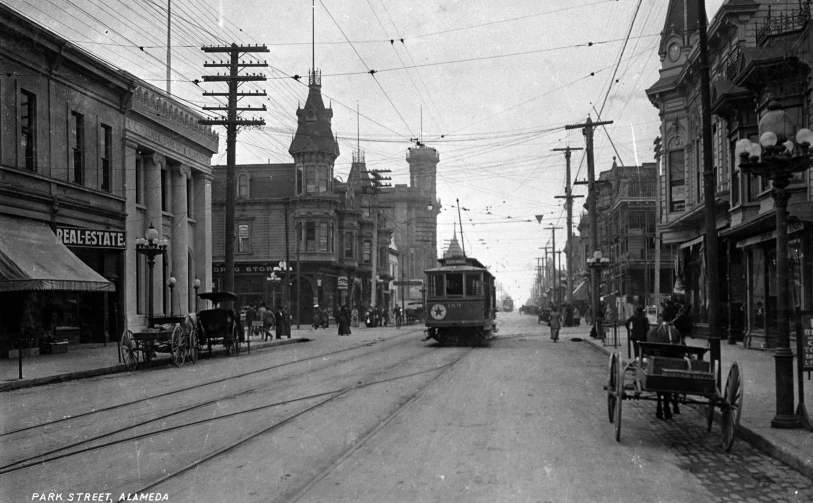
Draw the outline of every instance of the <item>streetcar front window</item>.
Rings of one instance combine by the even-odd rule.
[[[446,273],[446,296],[463,296],[463,273]]]
[[[431,297],[444,297],[443,284],[443,275],[438,275],[433,274],[429,276],[429,284],[428,295]]]
[[[466,296],[482,296],[482,288],[481,273],[466,273],[465,283],[466,287],[465,292]]]

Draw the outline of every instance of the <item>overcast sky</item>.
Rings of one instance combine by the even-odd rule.
[[[357,141],[357,128],[369,169],[392,169],[393,184],[409,181],[405,152],[418,136],[441,153],[437,179],[438,194],[444,208],[439,217],[439,241],[450,240],[457,215],[455,200],[460,200],[466,251],[488,265],[516,301],[523,304],[530,294],[536,260],[552,236],[548,226],[566,227],[562,200],[553,197],[564,193],[565,159],[552,148],[585,147],[581,131],[565,131],[565,124],[582,123],[589,114],[615,123],[596,133],[596,170],[609,169],[616,154],[626,166],[653,161],[652,142],[658,133],[659,117],[643,91],[658,79],[658,45],[668,2],[659,0],[595,0],[420,0],[315,0],[315,66],[322,71],[322,90],[326,103],[334,108],[333,130],[339,137],[342,154],[336,161],[336,176],[345,179]],[[173,94],[194,108],[218,103],[201,95],[204,90],[223,90],[215,84],[196,85],[193,81],[218,70],[202,67],[213,56],[202,53],[200,46],[227,43],[266,44],[271,52],[258,57],[269,62],[268,81],[248,86],[267,91],[269,97],[245,100],[245,104],[268,106],[264,130],[240,132],[237,163],[292,162],[287,150],[296,126],[295,108],[307,98],[307,77],[312,61],[312,13],[311,0],[173,0]],[[96,55],[163,89],[166,84],[166,0],[1,0]],[[572,157],[573,177],[584,180],[587,171],[581,151]],[[723,0],[708,0],[707,11],[711,19]],[[555,232],[559,250],[566,241],[564,228]],[[575,205],[574,224],[578,222],[583,198]],[[225,163],[224,146],[212,163]],[[635,21],[622,56],[621,51],[634,16]],[[586,188],[576,187],[574,194],[585,194]],[[540,225],[534,215],[545,215]]]

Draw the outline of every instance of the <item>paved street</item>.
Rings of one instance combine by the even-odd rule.
[[[500,333],[488,348],[438,348],[433,342],[423,342],[417,328],[356,329],[351,337],[337,337],[334,330],[310,332],[312,342],[277,347],[234,358],[218,357],[179,369],[164,367],[9,392],[0,397],[5,413],[0,440],[0,501],[31,501],[33,494],[111,493],[110,499],[140,491],[165,495],[171,501],[811,501],[813,482],[740,440],[729,455],[719,447],[719,427],[707,433],[701,412],[686,405],[674,421],[655,420],[653,403],[625,401],[622,442],[617,444],[606,414],[606,357],[577,340],[585,331],[565,328],[561,342],[553,343],[535,317],[502,313]]]

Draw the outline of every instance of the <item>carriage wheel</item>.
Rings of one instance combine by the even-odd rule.
[[[138,364],[138,350],[136,341],[134,340],[132,331],[126,330],[123,334],[121,340],[120,349],[123,362],[128,370],[132,371],[136,369]]]
[[[232,342],[234,349],[234,354],[235,356],[239,356],[240,352],[240,346],[239,331],[237,326],[236,325],[233,327],[232,336]]]
[[[194,325],[193,325],[188,335],[188,353],[187,357],[193,364],[197,362],[200,349],[197,335],[197,331]]]
[[[171,349],[171,355],[175,366],[180,368],[184,364],[186,356],[185,336],[183,330],[179,324],[176,324],[172,332],[170,341]]]
[[[613,424],[614,420],[617,399],[616,392],[618,373],[618,353],[614,352],[610,354],[609,365],[609,375],[608,382],[606,387],[607,391],[608,411],[609,422]]]
[[[625,371],[621,361],[620,354],[618,357],[618,366],[617,383],[616,392],[617,396],[615,412],[615,431],[616,441],[620,442],[621,435],[622,413],[622,408],[624,389],[624,377]]]
[[[728,374],[724,391],[724,405],[722,409],[722,445],[726,452],[730,452],[734,442],[736,432],[739,426],[742,408],[744,383],[740,366],[738,362],[733,362]]]

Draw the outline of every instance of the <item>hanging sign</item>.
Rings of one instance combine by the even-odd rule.
[[[813,371],[813,314],[804,314],[802,317],[802,330],[801,334],[800,355],[802,366],[802,371]]]
[[[340,276],[337,278],[338,288],[340,290],[347,290],[348,288],[348,278],[345,276]]]

